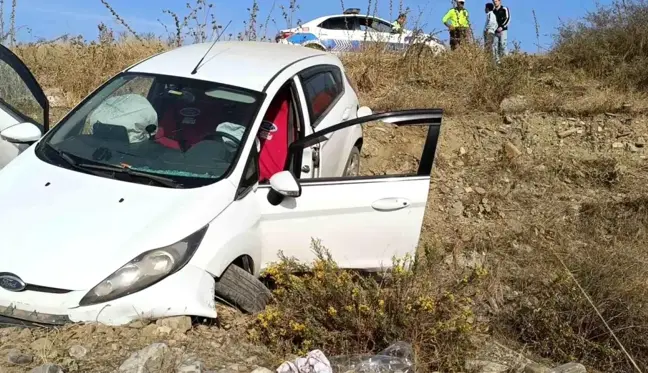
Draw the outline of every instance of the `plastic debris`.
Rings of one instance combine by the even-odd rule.
[[[402,341],[393,344],[384,350],[375,355],[352,355],[334,356],[329,359],[319,350],[312,351],[304,358],[299,358],[293,362],[285,362],[277,369],[277,373],[414,373],[414,355],[412,345]]]
[[[299,358],[292,362],[285,362],[277,368],[277,373],[333,373],[330,363],[322,351],[318,350],[310,351],[305,358]]]

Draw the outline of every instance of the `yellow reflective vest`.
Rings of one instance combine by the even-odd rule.
[[[469,21],[469,17],[467,9],[458,10],[457,8],[451,8],[445,15],[442,20],[443,23],[446,24],[450,22],[452,26],[456,27],[467,28],[470,26]]]
[[[392,32],[397,33],[402,33],[402,27],[398,21],[394,21],[391,25],[392,29]]]

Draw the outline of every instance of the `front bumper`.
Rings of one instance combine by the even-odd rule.
[[[89,306],[79,307],[78,303],[88,291],[74,291],[63,294],[56,294],[33,291],[11,292],[0,288],[0,325],[9,323],[19,325],[58,325],[82,322],[96,322],[113,326],[123,325],[139,319],[151,319],[183,315],[216,318],[214,291],[215,281],[205,270],[187,264],[183,269],[155,284],[138,292],[107,302]]]

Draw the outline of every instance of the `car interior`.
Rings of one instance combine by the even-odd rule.
[[[259,157],[259,183],[264,184],[269,182],[270,177],[276,173],[285,170],[289,145],[303,136],[303,133],[297,106],[297,97],[291,83],[286,83],[279,91],[272,100],[265,114],[258,136],[260,148]]]
[[[103,102],[115,97],[105,108],[97,107],[79,126],[89,121],[91,131],[80,130],[77,136],[68,137],[60,145],[61,149],[87,159],[111,163],[123,163],[135,168],[157,170],[162,173],[172,175],[177,172],[186,176],[218,177],[226,172],[234,161],[247,126],[251,124],[258,103],[255,97],[221,87],[210,90],[204,87],[183,86],[167,82],[153,83],[146,97],[141,94],[128,93],[111,97]],[[97,111],[103,111],[98,115],[92,115]]]

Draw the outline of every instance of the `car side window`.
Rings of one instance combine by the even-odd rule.
[[[344,86],[340,69],[336,67],[331,67],[326,69],[320,70],[313,73],[308,73],[301,76],[303,89],[306,99],[312,127],[315,127],[324,113],[328,111],[337,101],[344,91]]]
[[[360,19],[360,26],[363,31],[375,31],[385,33],[390,33],[392,28],[390,24],[382,20],[376,18],[370,17],[364,17]]]
[[[319,27],[329,30],[343,30],[345,31],[358,29],[358,23],[356,17],[332,17],[322,22]]]
[[[23,76],[21,76],[20,71],[16,70],[6,61],[0,58],[0,82],[0,102],[8,106],[19,114],[25,115],[30,119],[38,123],[44,123],[45,108],[42,107],[34,93],[27,84]]]

